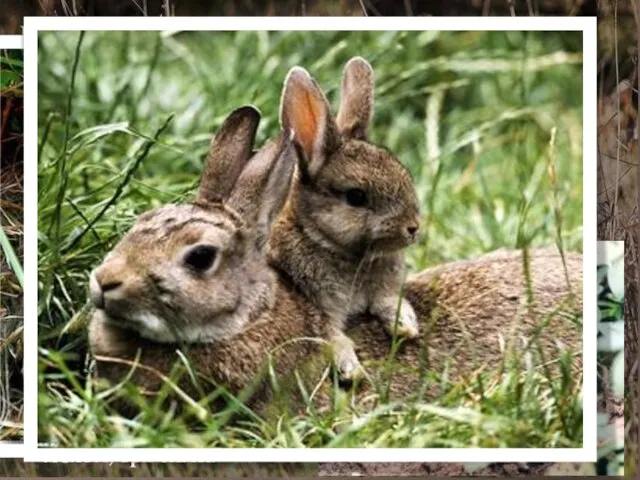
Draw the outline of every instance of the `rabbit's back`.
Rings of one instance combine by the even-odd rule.
[[[425,270],[411,277],[406,286],[406,296],[415,308],[420,321],[421,336],[418,341],[402,343],[395,356],[392,376],[387,368],[391,341],[372,318],[360,317],[352,322],[348,333],[355,341],[358,354],[375,382],[388,382],[391,378],[393,397],[416,393],[429,372],[439,374],[447,367],[449,377],[453,382],[481,370],[496,371],[505,355],[504,350],[511,344],[521,353],[526,341],[533,341],[539,334],[545,361],[553,363],[558,357],[558,342],[574,351],[574,367],[582,366],[582,286],[583,256],[578,253],[566,253],[565,260],[570,286],[567,281],[561,256],[553,248],[530,250],[531,306],[527,301],[527,291],[521,251],[496,251],[474,260],[449,263]],[[536,365],[540,365],[536,348],[529,348]],[[434,386],[427,390],[437,396],[438,389]]]

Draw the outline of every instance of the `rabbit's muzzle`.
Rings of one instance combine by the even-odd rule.
[[[134,331],[144,338],[158,342],[173,342],[177,339],[176,334],[163,318],[154,308],[149,308],[148,299],[144,294],[140,283],[137,278],[123,272],[117,260],[109,260],[96,269],[91,273],[89,285],[91,302],[96,310],[112,325]]]
[[[378,225],[374,234],[375,240],[372,246],[377,250],[383,252],[390,252],[400,250],[410,246],[417,241],[419,232],[420,224],[419,216],[417,215],[409,215],[407,219],[399,220],[394,217]]]
[[[93,305],[96,309],[104,310],[108,315],[118,317],[123,316],[123,311],[129,303],[126,299],[130,296],[127,292],[128,289],[124,277],[119,272],[117,265],[112,265],[113,261],[109,261],[104,263],[99,267],[92,271],[89,282],[90,298]]]

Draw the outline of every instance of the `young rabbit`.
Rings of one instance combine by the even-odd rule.
[[[282,95],[280,116],[283,130],[293,132],[298,158],[298,169],[287,204],[276,221],[269,239],[267,253],[270,263],[284,275],[331,318],[331,341],[334,347],[334,360],[342,380],[350,381],[360,377],[361,369],[351,341],[343,332],[348,317],[353,314],[369,312],[381,319],[388,333],[413,338],[419,336],[416,314],[408,301],[400,297],[404,273],[403,249],[415,241],[419,225],[419,209],[415,190],[409,172],[392,153],[367,141],[366,134],[373,112],[374,81],[372,68],[363,58],[355,57],[346,64],[342,81],[340,109],[336,119],[332,117],[326,98],[311,76],[303,68],[293,68],[286,79]]]
[[[130,230],[91,274],[90,294],[95,310],[89,326],[90,350],[97,360],[97,375],[117,383],[127,376],[135,361],[144,366],[134,370],[133,381],[143,392],[152,393],[158,391],[180,357],[179,349],[188,356],[200,376],[196,383],[184,377],[178,386],[188,394],[200,398],[202,381],[210,381],[237,394],[251,384],[276,348],[293,339],[304,337],[322,337],[326,319],[301,296],[280,286],[274,271],[268,267],[261,251],[271,219],[284,203],[295,162],[287,157],[287,151],[292,152],[289,138],[283,137],[269,143],[253,156],[252,148],[260,116],[254,108],[244,107],[235,111],[226,119],[212,143],[195,202],[187,205],[168,205],[140,215]],[[297,361],[318,350],[318,342],[294,342],[278,360],[278,368],[288,372],[293,370]],[[244,188],[235,189],[236,182]]]

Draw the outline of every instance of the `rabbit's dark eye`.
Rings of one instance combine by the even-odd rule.
[[[367,195],[363,190],[355,188],[356,189],[350,189],[345,192],[345,200],[350,206],[359,207],[365,206],[367,203]]]
[[[211,245],[197,245],[187,253],[184,258],[184,264],[199,272],[205,271],[211,267],[215,261],[218,250],[217,248]]]

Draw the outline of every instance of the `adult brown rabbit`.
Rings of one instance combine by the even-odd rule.
[[[419,226],[419,210],[416,192],[409,172],[390,151],[366,141],[366,134],[373,112],[374,83],[372,67],[363,59],[355,56],[346,64],[342,81],[340,109],[335,121],[323,93],[307,71],[297,66],[291,70],[285,82],[281,103],[281,126],[286,131],[293,131],[298,160],[297,174],[293,182],[289,199],[273,227],[267,247],[269,262],[329,316],[334,360],[341,378],[346,381],[357,379],[362,372],[351,341],[343,332],[348,316],[367,312],[379,317],[389,334],[413,339],[419,335],[416,316],[411,304],[400,296],[405,274],[403,249],[415,242]]]
[[[213,140],[195,202],[187,205],[168,205],[140,215],[130,230],[91,274],[90,292],[95,311],[89,326],[90,351],[97,358],[97,376],[117,382],[127,377],[134,361],[144,366],[133,370],[133,382],[146,394],[158,391],[176,363],[180,361],[179,348],[190,358],[196,371],[202,374],[197,381],[184,376],[179,387],[188,395],[199,398],[212,382],[237,394],[252,383],[276,348],[294,339],[304,337],[324,338],[327,321],[303,296],[281,286],[274,271],[266,264],[261,247],[266,233],[262,229],[280,208],[286,197],[294,163],[287,155],[290,140],[285,137],[270,142],[254,155],[252,148],[260,116],[253,107],[243,107],[230,114]],[[292,372],[298,360],[318,351],[318,341],[299,341],[292,344],[277,362],[282,371]],[[234,188],[236,181],[244,187],[239,195]]]

